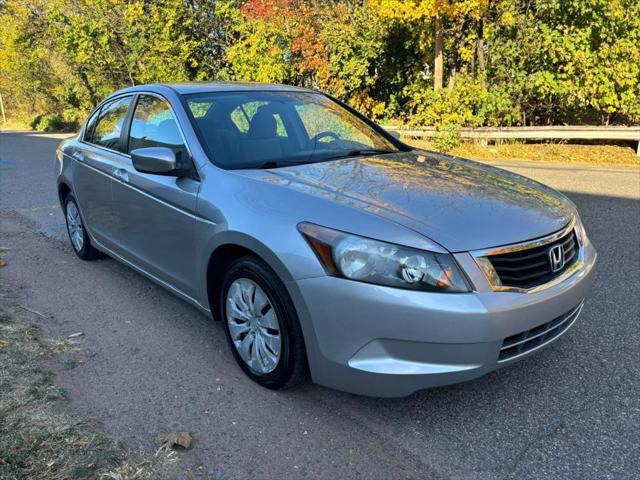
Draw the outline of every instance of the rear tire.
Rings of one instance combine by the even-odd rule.
[[[308,372],[305,344],[296,311],[283,283],[267,264],[255,257],[245,256],[232,263],[223,277],[219,305],[219,314],[225,326],[226,336],[235,359],[244,372],[253,380],[262,386],[272,389],[290,388],[306,380]]]
[[[87,261],[97,259],[104,255],[92,246],[91,242],[86,230],[84,221],[80,213],[77,202],[73,194],[69,193],[64,200],[64,211],[67,230],[72,248],[78,257]]]

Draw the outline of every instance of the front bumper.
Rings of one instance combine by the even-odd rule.
[[[312,378],[318,384],[357,394],[385,397],[405,396],[421,389],[470,380],[532,354],[543,346],[559,337],[577,317],[581,305],[592,286],[596,252],[590,243],[584,246],[584,265],[567,279],[548,288],[530,293],[492,291],[488,284],[478,285],[483,279],[480,270],[469,272],[476,265],[468,254],[457,255],[458,260],[473,278],[478,291],[464,294],[452,294],[409,291],[361,283],[328,276],[298,280],[289,285],[303,327]],[[536,348],[505,360],[498,361],[504,340],[547,324],[574,310],[578,312],[563,327],[556,330],[559,334],[540,338]]]

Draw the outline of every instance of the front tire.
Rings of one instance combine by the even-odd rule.
[[[77,202],[73,194],[69,193],[65,198],[64,203],[64,210],[67,230],[72,248],[78,257],[84,260],[93,260],[101,257],[102,255],[99,251],[92,246],[79,210]]]
[[[265,263],[254,257],[243,257],[233,262],[223,277],[219,307],[220,318],[224,321],[226,336],[235,359],[244,372],[253,380],[263,386],[272,389],[288,388],[298,384],[307,378],[307,362],[304,341],[295,309],[283,283]]]

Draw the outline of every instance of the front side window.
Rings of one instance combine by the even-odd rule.
[[[279,164],[306,163],[342,158],[358,152],[397,152],[399,147],[379,133],[367,123],[323,94],[308,92],[284,92],[244,91],[240,92],[213,92],[188,95],[187,102],[198,130],[215,163],[224,168],[256,168],[271,162]]]
[[[150,147],[167,147],[174,151],[179,162],[186,157],[186,148],[177,123],[169,106],[166,102],[154,96],[146,95],[141,95],[137,102],[132,121],[128,146],[129,152],[136,149]]]
[[[123,97],[106,104],[101,109],[91,136],[90,143],[106,148],[114,150],[119,150],[119,144],[121,132],[124,126],[125,119],[131,99],[131,97]]]

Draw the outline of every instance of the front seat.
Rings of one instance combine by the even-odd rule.
[[[273,113],[269,110],[267,106],[261,106],[257,111],[251,120],[246,138],[242,140],[242,151],[245,158],[256,161],[277,159],[283,156],[283,152],[281,139],[277,133],[277,123]]]
[[[208,143],[214,151],[213,152],[215,162],[225,168],[232,167],[242,161],[238,143],[240,138],[244,136],[233,122],[231,117],[233,110],[237,108],[236,102],[222,101],[218,101],[213,104],[204,116],[200,117],[196,117],[196,122],[202,133],[210,139]]]

